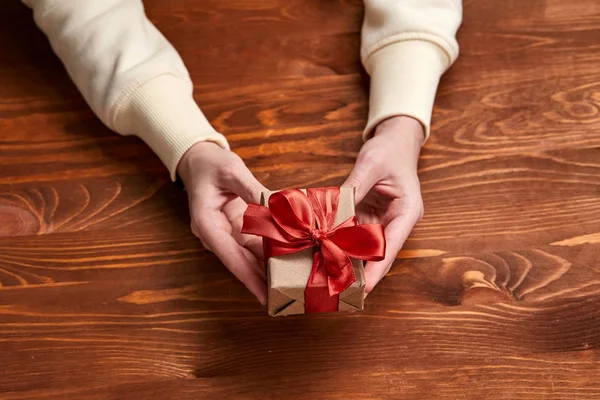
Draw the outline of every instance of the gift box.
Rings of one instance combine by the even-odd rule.
[[[268,311],[270,316],[283,316],[319,312],[354,311],[363,309],[365,293],[365,280],[363,260],[382,260],[385,252],[385,240],[382,226],[378,224],[358,225],[355,215],[354,189],[350,187],[330,187],[326,188],[294,189],[262,193],[261,205],[250,204],[245,214],[242,232],[262,236],[264,245],[266,270],[268,281]]]

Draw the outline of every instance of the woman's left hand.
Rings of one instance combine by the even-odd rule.
[[[419,122],[409,117],[400,116],[388,119],[378,125],[372,138],[365,143],[360,151],[355,166],[343,186],[354,186],[356,191],[356,212],[359,223],[379,223],[385,226],[386,251],[384,260],[377,262],[367,262],[365,269],[367,295],[387,273],[414,226],[423,217],[423,205],[417,171],[417,163],[424,137],[423,128]]]

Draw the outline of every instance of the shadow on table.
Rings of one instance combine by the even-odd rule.
[[[274,318],[267,316],[255,318],[247,322],[243,319],[235,320],[221,320],[214,337],[217,342],[210,344],[212,357],[208,360],[199,360],[200,364],[194,375],[199,378],[244,375],[244,376],[263,375],[272,379],[294,379],[300,377],[303,371],[315,372],[351,368],[365,368],[365,348],[371,345],[379,347],[373,339],[364,335],[365,329],[372,334],[378,324],[367,327],[373,321],[369,318],[357,318],[352,315],[330,316],[314,316],[297,316]]]
[[[421,309],[414,305],[405,311],[374,307],[370,311],[351,315],[316,315],[275,318],[245,313],[245,317],[220,320],[216,326],[213,343],[205,343],[211,350],[207,358],[199,361],[193,375],[198,378],[219,377],[239,377],[240,381],[248,380],[257,391],[264,387],[273,388],[287,380],[301,379],[305,373],[336,377],[354,374],[402,371],[409,367],[431,367],[432,359],[442,359],[451,364],[460,360],[529,355],[556,353],[579,352],[600,348],[600,296],[591,296],[556,299],[551,301],[525,304],[521,307],[500,305],[448,307],[440,306],[434,310]],[[253,384],[267,378],[270,385]]]

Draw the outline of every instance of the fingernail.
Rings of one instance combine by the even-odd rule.
[[[266,298],[262,296],[256,298],[258,299],[258,300],[262,306],[265,306],[266,304]]]

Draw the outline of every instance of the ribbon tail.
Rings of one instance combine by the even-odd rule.
[[[322,258],[328,278],[328,286],[330,296],[338,295],[352,285],[356,280],[353,265],[348,255],[339,247],[333,242],[329,240],[324,240],[321,247]]]
[[[307,314],[311,313],[332,312],[338,311],[339,303],[339,294],[331,295],[329,289],[329,279],[322,255],[321,251],[315,251],[313,258],[313,265],[309,279],[304,293],[305,301],[305,313]]]

